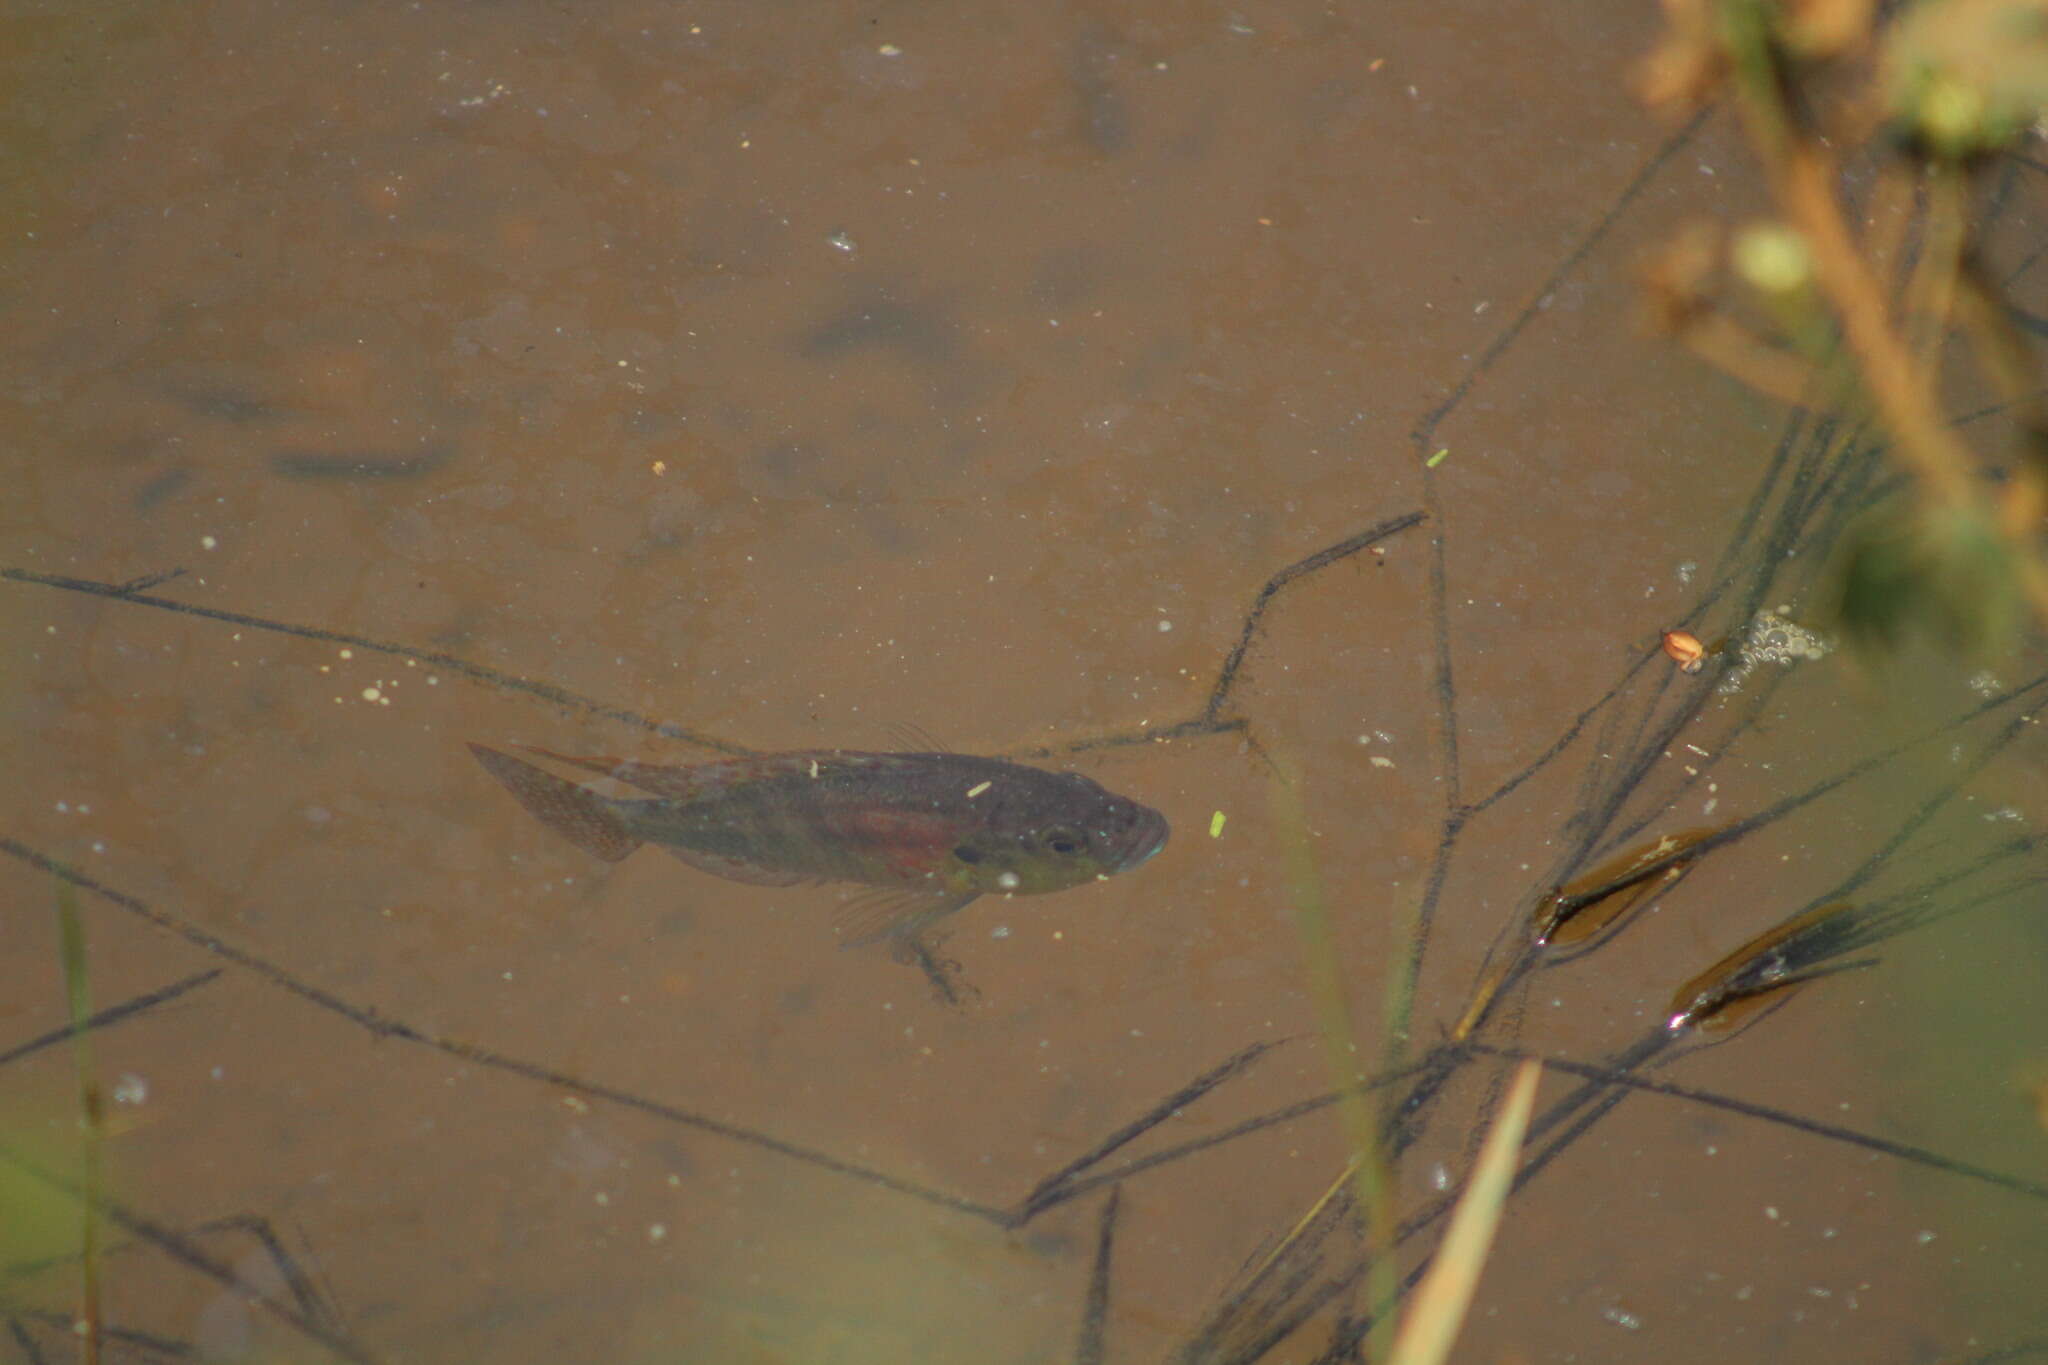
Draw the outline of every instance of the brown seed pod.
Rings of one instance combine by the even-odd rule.
[[[1662,633],[1661,639],[1663,652],[1687,674],[1696,674],[1703,669],[1708,650],[1696,636],[1684,631],[1667,631]]]

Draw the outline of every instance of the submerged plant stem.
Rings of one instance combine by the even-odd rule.
[[[89,1033],[91,1012],[85,943],[73,886],[60,878],[56,885],[56,908],[60,934],[60,953],[70,1018],[79,1089],[82,1136],[82,1176],[81,1291],[82,1359],[86,1365],[97,1365],[101,1358],[102,1322],[100,1307],[99,1223],[102,1194],[102,1143],[104,1132],[102,1101]]]
[[[1503,1206],[1512,1187],[1541,1072],[1541,1063],[1530,1058],[1519,1065],[1500,1113],[1493,1124],[1443,1240],[1401,1326],[1390,1365],[1439,1365],[1447,1356],[1468,1309],[1494,1238]]]
[[[1339,1118],[1352,1153],[1347,1168],[1359,1208],[1364,1211],[1372,1249],[1367,1278],[1373,1328],[1367,1344],[1367,1359],[1385,1360],[1392,1346],[1393,1307],[1399,1288],[1392,1252],[1397,1236],[1397,1180],[1375,1104],[1368,1098],[1346,992],[1302,800],[1298,766],[1276,752],[1269,801],[1282,842],[1289,893],[1322,1042],[1338,1097]],[[1400,969],[1395,965],[1397,996],[1390,1001],[1390,1017],[1405,1017],[1405,993],[1398,992]]]

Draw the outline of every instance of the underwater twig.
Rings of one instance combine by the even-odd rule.
[[[1239,638],[1227,654],[1206,701],[1198,715],[1184,725],[1215,725],[1221,720],[1223,709],[1238,681],[1239,673],[1262,619],[1273,598],[1293,582],[1351,556],[1425,520],[1423,511],[1413,511],[1382,521],[1358,533],[1285,566],[1271,575],[1257,592],[1241,624]]]
[[[83,1026],[86,1031],[93,1031],[123,1021],[167,1003],[219,978],[226,969],[214,968],[188,976],[168,985],[99,1011],[88,1018]],[[0,1066],[77,1037],[78,1025],[68,1024],[0,1052]]]
[[[368,1006],[348,1001],[275,963],[128,894],[103,884],[81,871],[10,838],[0,837],[0,852],[58,877],[211,953],[252,971],[255,975],[327,1011],[347,1019],[378,1036],[427,1047],[489,1069],[517,1075],[593,1099],[605,1100],[776,1154],[1006,1227],[1014,1221],[1013,1213],[923,1185],[755,1130],[618,1088],[584,1080],[536,1063],[423,1030]]]
[[[1071,1197],[1081,1175],[1139,1137],[1185,1110],[1217,1087],[1249,1070],[1256,1061],[1287,1040],[1256,1042],[1183,1085],[1129,1123],[1123,1125],[1039,1182],[1018,1204],[1015,1216],[1019,1224],[1036,1216],[1039,1212]]]
[[[255,1239],[262,1248],[265,1256],[283,1279],[301,1313],[310,1321],[322,1322],[339,1328],[342,1319],[331,1303],[323,1298],[307,1270],[285,1246],[268,1219],[258,1214],[244,1213],[213,1219],[192,1229],[194,1235],[222,1232],[243,1232]]]
[[[28,1365],[46,1365],[45,1358],[22,1324],[21,1319],[17,1316],[9,1316],[10,1333]]]
[[[349,646],[423,663],[501,690],[526,694],[565,709],[592,715],[720,753],[743,755],[754,751],[720,737],[669,722],[656,721],[630,709],[593,699],[558,685],[498,670],[442,651],[426,650],[347,632],[283,622],[239,612],[201,606],[138,591],[133,587],[15,568],[0,569],[0,579],[44,586],[303,639]],[[132,582],[146,587],[156,580],[138,579]]]
[[[1104,1365],[1115,1233],[1120,1206],[1121,1188],[1113,1186],[1098,1217],[1096,1243],[1075,1357],[1075,1365]]]
[[[231,1267],[193,1244],[191,1239],[117,1201],[102,1197],[99,1203],[101,1216],[109,1223],[157,1249],[174,1262],[197,1273],[252,1304],[340,1358],[361,1365],[375,1365],[375,1358],[344,1334],[300,1311],[298,1307],[252,1288]],[[45,1186],[85,1203],[86,1192],[82,1184],[52,1171],[7,1144],[0,1144],[0,1160]],[[122,1331],[109,1329],[108,1337],[124,1338]]]
[[[1474,1042],[1468,1045],[1474,1052],[1510,1060],[1540,1060],[1547,1068],[1604,1084],[1680,1099],[1722,1111],[1761,1120],[1777,1128],[1804,1133],[1900,1159],[1925,1168],[2048,1202],[2048,1184],[1954,1159],[1931,1150],[1720,1093],[1642,1075],[1637,1072],[1605,1064],[1584,1062],[1516,1047]]]

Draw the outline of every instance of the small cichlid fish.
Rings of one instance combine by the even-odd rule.
[[[651,794],[645,797],[611,797],[480,744],[468,746],[480,763],[538,820],[594,856],[616,862],[647,842],[706,872],[735,881],[780,886],[809,882],[850,882],[880,889],[876,896],[852,903],[854,942],[914,932],[985,894],[1038,894],[1082,885],[1140,865],[1162,848],[1170,830],[1163,815],[1073,772],[1052,772],[994,759],[938,752],[898,753],[820,750],[668,766],[602,757],[576,757],[521,745],[530,752],[612,778]]]

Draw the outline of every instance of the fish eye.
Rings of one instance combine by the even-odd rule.
[[[1064,827],[1056,827],[1045,832],[1043,836],[1044,845],[1053,853],[1062,856],[1069,856],[1085,851],[1087,847],[1086,836],[1079,831]]]
[[[984,856],[982,852],[970,845],[963,844],[954,848],[953,854],[959,861],[970,864],[975,864],[981,862]]]

